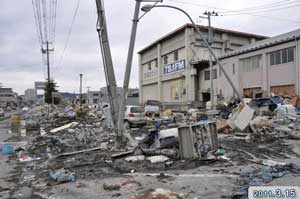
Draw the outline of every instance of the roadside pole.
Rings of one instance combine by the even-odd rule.
[[[118,132],[117,139],[121,141],[123,136],[124,128],[124,123],[125,109],[128,91],[132,63],[134,50],[135,41],[136,37],[137,27],[139,19],[139,14],[141,2],[141,0],[136,0],[134,15],[132,22],[131,36],[130,39],[128,53],[127,58],[125,75],[124,79],[122,96],[119,110],[118,121]]]
[[[203,18],[208,20],[208,44],[211,49],[212,49],[213,37],[212,33],[211,20],[211,16],[218,16],[218,13],[213,11],[214,12],[206,11],[206,12],[202,14],[207,15],[207,17],[204,17],[200,16],[200,18]],[[211,108],[213,111],[214,107],[214,87],[213,80],[214,78],[213,73],[213,69],[212,56],[210,52],[209,59],[210,77],[210,94]]]
[[[82,109],[82,78],[83,74],[80,74],[80,109]]]

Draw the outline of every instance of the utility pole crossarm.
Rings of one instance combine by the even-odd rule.
[[[46,41],[46,46],[45,50],[44,48],[41,49],[42,53],[47,55],[47,78],[49,84],[51,80],[50,77],[50,58],[49,53],[54,51],[54,49],[50,49],[49,46],[50,42]]]

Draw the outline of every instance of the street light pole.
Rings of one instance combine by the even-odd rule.
[[[124,120],[126,103],[128,92],[130,77],[131,70],[133,57],[135,41],[136,39],[137,28],[139,20],[139,14],[141,3],[142,2],[162,2],[162,0],[136,0],[134,14],[132,22],[131,34],[129,44],[127,59],[126,64],[126,68],[123,85],[123,90],[121,99],[120,103],[118,119],[118,124],[117,126],[118,130],[117,139],[121,142],[123,136],[124,128]]]
[[[82,110],[82,78],[83,74],[80,74],[80,107]]]
[[[141,0],[136,0],[135,9],[133,18],[132,22],[132,26],[130,39],[128,53],[127,58],[125,75],[124,79],[122,96],[119,110],[118,121],[118,134],[117,136],[119,140],[121,140],[123,135],[124,127],[124,123],[125,109],[127,96],[130,78],[131,69],[135,42],[138,23],[138,22]]]
[[[204,36],[189,14],[184,10],[180,8],[174,6],[166,5],[154,5],[156,6],[150,5],[146,5],[142,7],[142,11],[148,12],[153,8],[158,7],[162,7],[175,9],[185,14],[191,22],[194,27],[204,42],[205,45],[208,49],[210,53],[218,65],[225,76],[229,83],[233,89],[234,92],[238,97],[241,102],[243,102],[243,98],[242,97],[238,91],[228,75],[224,69],[222,65],[217,57],[214,53],[206,38]]]

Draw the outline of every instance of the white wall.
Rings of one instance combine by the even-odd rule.
[[[158,90],[157,83],[153,83],[155,84],[144,85],[142,91],[141,90],[142,94],[143,99],[142,99],[141,103],[143,103],[148,100],[159,100],[158,97]]]
[[[269,92],[271,86],[277,86],[295,84],[296,92],[299,96],[299,90],[296,89],[299,88],[299,81],[296,80],[299,78],[299,61],[299,52],[295,51],[295,55],[294,62],[287,63],[278,65],[270,65],[270,58],[269,53],[278,50],[296,46],[296,41],[293,41],[262,49],[228,58],[220,60],[221,62],[233,81],[235,85],[239,88],[240,93],[243,94],[243,89],[248,88],[261,87]],[[256,55],[262,55],[261,66],[260,68],[250,72],[244,72],[241,68],[241,64],[240,60],[249,57]],[[225,79],[223,74],[220,79],[218,76],[218,81],[219,89],[222,89],[226,99],[228,99],[232,96],[233,90]],[[235,63],[236,71],[236,75],[234,75],[228,71],[231,67],[233,63]]]

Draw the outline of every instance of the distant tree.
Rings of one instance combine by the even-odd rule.
[[[58,87],[56,83],[52,79],[49,83],[47,80],[45,88],[45,102],[48,104],[52,104],[52,94],[54,92],[58,92],[57,87]],[[53,98],[54,100],[54,105],[59,104],[60,100],[59,98],[55,97]]]

